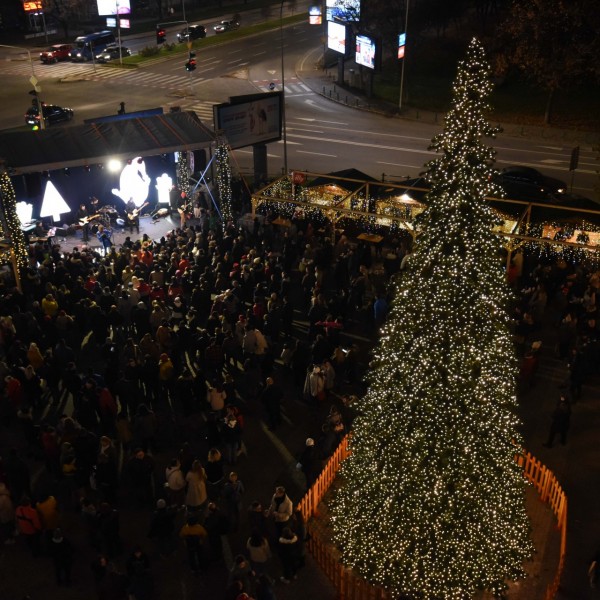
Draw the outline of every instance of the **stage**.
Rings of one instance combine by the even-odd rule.
[[[130,233],[127,227],[116,225],[111,225],[113,246],[117,249],[120,249],[127,236],[134,242],[142,238],[145,233],[151,240],[158,240],[169,232],[180,226],[180,218],[178,212],[170,216],[165,216],[153,222],[151,215],[142,215],[140,218],[140,230],[139,235],[134,228],[133,233]],[[86,247],[102,251],[102,244],[91,230],[89,234],[90,239],[88,243],[82,241],[83,229],[77,229],[74,234],[70,234],[66,236],[57,236],[53,238],[53,245],[59,245],[63,252],[72,252],[75,247],[79,249]],[[194,219],[186,221],[189,223],[195,224]]]

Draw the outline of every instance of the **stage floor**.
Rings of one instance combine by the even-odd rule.
[[[139,234],[134,230],[131,234],[127,228],[116,225],[111,227],[113,234],[112,239],[114,247],[119,249],[125,241],[128,235],[134,242],[142,238],[145,233],[153,240],[158,240],[169,232],[180,226],[180,215],[176,214],[171,216],[163,217],[155,221],[148,215],[140,217],[140,230]],[[64,252],[72,252],[74,248],[80,249],[84,247],[89,247],[95,250],[102,249],[102,245],[95,235],[90,232],[90,242],[84,243],[82,239],[82,230],[78,229],[74,235],[69,235],[65,237],[58,236],[54,238],[54,244],[58,244]],[[194,223],[193,219],[187,223]]]

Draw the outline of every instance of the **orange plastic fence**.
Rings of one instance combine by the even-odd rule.
[[[557,593],[563,569],[566,549],[567,517],[567,499],[562,488],[552,472],[533,456],[526,452],[516,456],[517,463],[522,467],[525,478],[534,486],[542,501],[549,504],[557,519],[557,527],[560,531],[560,555],[556,573],[553,581],[548,587],[542,600],[552,600]],[[311,537],[308,546],[318,565],[335,587],[341,600],[393,600],[392,594],[383,588],[369,584],[342,565],[329,544],[325,543],[316,535]],[[349,454],[349,435],[346,435],[328,462],[319,477],[297,506],[302,513],[306,523],[317,512],[317,507],[333,482],[342,462]]]

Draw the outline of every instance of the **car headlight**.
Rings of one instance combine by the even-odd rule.
[[[558,188],[560,189],[557,189],[557,193],[561,194],[565,194],[566,193],[566,189],[562,188]]]

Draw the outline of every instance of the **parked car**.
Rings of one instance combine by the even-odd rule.
[[[510,166],[502,169],[496,181],[504,190],[508,199],[529,200],[555,201],[562,195],[566,193],[567,189],[567,185],[565,182],[545,175],[533,168],[524,166]]]
[[[46,126],[62,121],[68,121],[73,118],[74,112],[72,109],[53,105],[42,104],[42,110]],[[39,126],[40,122],[39,109],[33,106],[31,106],[25,114],[25,121],[28,125]]]
[[[190,40],[200,39],[206,37],[206,30],[205,26],[201,25],[192,25],[188,28],[183,30],[177,34],[177,38],[180,43]]]
[[[224,20],[217,24],[214,28],[215,33],[219,34],[224,32],[238,29],[240,25],[238,20]]]
[[[96,61],[101,63],[108,62],[114,60],[119,59],[120,54],[118,45],[110,45],[112,46],[107,46],[105,50],[96,56]],[[131,55],[131,51],[127,47],[121,46],[121,56],[126,57]]]
[[[72,49],[72,45],[68,44],[55,44],[57,45],[50,46],[47,50],[40,53],[40,58],[41,62],[48,64],[70,59],[70,53]]]

